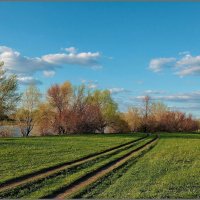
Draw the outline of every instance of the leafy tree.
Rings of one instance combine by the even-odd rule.
[[[38,118],[37,123],[38,128],[39,126],[39,131],[41,135],[50,135],[55,134],[54,129],[55,117],[55,113],[52,109],[52,108],[48,102],[43,102],[45,103],[41,103],[38,107],[37,115],[36,117]]]
[[[115,115],[114,121],[111,126],[111,130],[112,128],[111,132],[116,133],[126,133],[130,132],[130,127],[128,123],[124,118],[124,115],[121,113],[117,113],[119,114]]]
[[[41,95],[38,88],[34,85],[29,85],[23,94],[22,99],[21,106],[18,110],[16,114],[16,118],[18,122],[20,127],[21,133],[24,137],[29,136],[29,135],[33,128],[37,120],[37,109],[40,102],[41,96]]]
[[[104,129],[108,126],[111,126],[114,122],[114,120],[117,114],[118,107],[117,103],[113,100],[111,96],[110,91],[106,90],[102,91],[98,90],[95,90],[92,95],[91,93],[89,97],[88,97],[90,102],[93,104],[97,105],[100,109],[102,116],[102,120],[100,124],[99,125],[99,131],[103,133],[104,133]]]
[[[16,75],[7,75],[6,72],[3,68],[3,62],[1,62],[0,65],[0,119],[4,119],[5,118],[14,111],[15,111],[17,104],[20,99],[20,95],[17,91],[18,84],[17,80]]]
[[[125,113],[124,114],[124,118],[127,122],[129,126],[131,131],[135,132],[140,130],[142,118],[141,117],[140,109],[136,107],[129,107],[127,112]]]

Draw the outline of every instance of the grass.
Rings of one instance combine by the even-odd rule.
[[[134,163],[129,162],[129,167],[125,166],[114,173],[109,174],[107,177],[92,185],[83,193],[75,196],[79,198],[102,198],[106,199],[117,198],[138,198],[142,199],[149,198],[200,198],[200,181],[199,177],[200,171],[200,135],[194,134],[161,134],[161,138],[158,144],[150,152]]]
[[[126,147],[119,150],[115,150],[102,156],[99,156],[93,160],[87,162],[77,166],[69,168],[66,169],[61,171],[54,176],[49,178],[45,178],[41,181],[39,181],[35,183],[26,184],[26,186],[17,188],[15,190],[0,194],[0,197],[7,198],[37,198],[37,199],[53,193],[55,191],[72,183],[79,178],[101,167],[106,164],[119,158],[134,149],[151,140],[152,139],[148,138],[143,141],[138,142],[134,145],[130,145],[129,148]]]
[[[127,162],[90,185],[73,194],[70,198],[79,198],[118,199],[125,198],[129,199],[138,198],[142,199],[149,198],[182,198],[187,199],[196,198],[200,198],[200,181],[199,177],[200,171],[200,134],[174,133],[167,134],[161,132],[160,138],[156,145],[150,150],[146,150],[142,153],[137,152],[138,157],[134,157]],[[0,167],[0,183],[12,177],[14,177],[34,171],[60,163],[77,159],[92,153],[98,152],[138,138],[145,135],[123,134],[116,134],[112,135],[80,135],[74,136],[52,137],[13,138],[0,139]],[[41,198],[52,194],[56,191],[71,184],[81,177],[101,167],[110,162],[115,160],[148,141],[150,139],[146,139],[137,143],[132,148],[123,147],[118,150],[114,150],[98,156],[93,159],[81,164],[58,172],[52,176],[44,178],[38,181],[32,182],[14,189],[0,197],[13,198]]]
[[[0,141],[0,184],[12,178],[18,177],[26,174],[32,172],[55,165],[61,163],[74,160],[90,154],[104,150],[141,137],[141,135],[137,134],[101,135],[94,135],[81,135],[56,137],[41,137],[19,138],[1,138]]]

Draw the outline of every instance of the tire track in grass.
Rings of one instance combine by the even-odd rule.
[[[54,192],[50,195],[45,196],[42,198],[58,198],[62,199],[66,197],[71,196],[72,194],[77,192],[87,186],[93,183],[99,179],[100,178],[104,176],[108,173],[117,168],[126,162],[132,157],[134,153],[139,152],[139,151],[144,149],[152,144],[158,140],[158,137],[156,137],[146,143],[124,155],[117,159],[106,164],[78,179],[69,185],[63,187]]]
[[[73,166],[73,165],[77,164],[81,164],[88,161],[93,159],[98,156],[121,148],[135,143],[148,137],[149,136],[145,136],[135,140],[130,141],[120,145],[107,149],[103,151],[91,154],[88,155],[83,157],[76,160],[63,163],[50,167],[31,173],[15,178],[9,180],[1,184],[0,185],[0,192],[2,192],[16,187],[27,183],[27,182],[42,178],[50,175],[65,169],[67,167]]]
[[[90,168],[91,168],[92,171],[92,166],[105,161],[114,156],[123,152],[130,152],[132,147],[142,145],[139,143],[142,143],[146,141],[146,140],[150,140],[150,138],[143,138],[143,140],[137,141],[131,144],[124,147],[119,148],[110,152],[98,156],[90,160],[80,164],[74,164],[73,166],[69,166],[64,169],[44,177],[44,176],[38,179],[31,181],[25,183],[15,188],[9,190],[3,191],[5,192],[0,193],[0,198],[20,198],[24,197],[27,198],[34,197],[39,198],[44,195],[45,195],[45,192],[43,192],[44,194],[38,196],[39,191],[45,191],[48,193],[47,191],[49,191],[54,181],[59,183],[62,182],[64,177],[68,178],[66,179],[69,180],[71,176],[76,174],[80,174],[80,171]],[[60,188],[58,185],[57,189]],[[79,177],[75,178],[78,179]],[[36,194],[36,196],[33,195]]]
[[[79,191],[75,193],[70,196],[71,199],[82,199],[80,198],[87,199],[92,199],[99,198],[98,195],[104,193],[105,190],[121,177],[127,172],[129,168],[150,151],[154,148],[157,143],[155,141],[155,143],[151,145],[151,146],[140,152],[128,160],[128,162],[126,162],[120,166],[99,179],[95,182],[87,186]]]

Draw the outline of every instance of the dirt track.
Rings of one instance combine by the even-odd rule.
[[[0,192],[6,191],[7,190],[12,189],[18,186],[23,185],[29,182],[31,182],[35,180],[38,180],[56,173],[68,167],[72,167],[76,165],[78,165],[93,159],[100,155],[110,152],[135,143],[146,138],[148,136],[140,138],[139,139],[128,142],[121,145],[116,146],[97,153],[91,154],[82,158],[69,162],[64,163],[51,167],[32,173],[22,176],[21,177],[9,180],[6,182],[0,185]]]
[[[69,196],[83,188],[89,185],[113,170],[117,168],[126,162],[132,157],[133,157],[134,153],[138,152],[141,150],[143,150],[148,147],[155,143],[158,139],[158,137],[155,138],[141,146],[135,149],[116,160],[109,163],[90,173],[82,177],[71,184],[56,191],[51,195],[46,196],[43,198],[58,198],[62,199]]]

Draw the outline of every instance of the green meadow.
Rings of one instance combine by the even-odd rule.
[[[200,171],[200,135],[187,133],[160,133],[159,137],[151,147],[138,150],[137,149],[149,142],[157,136],[153,135],[144,138],[145,134],[107,134],[63,136],[19,138],[8,138],[0,139],[0,186],[14,178],[22,177],[27,174],[41,170],[53,166],[82,158],[86,156],[94,154],[94,158],[89,159],[71,166],[67,166],[63,169],[58,169],[57,171],[35,180],[26,180],[23,184],[15,186],[11,185],[8,189],[0,191],[0,198],[36,198],[53,197],[74,184],[74,188],[78,184],[80,180],[84,181],[83,177],[87,174],[94,177],[98,174],[91,174],[99,170],[103,167],[118,160],[134,151],[134,155],[125,162],[97,179],[89,184],[83,184],[77,191],[64,198],[88,198],[109,199],[115,198],[122,199],[138,198],[142,199],[147,198],[200,198],[200,181],[199,177]],[[101,154],[102,151],[113,147],[117,148],[106,152]],[[138,141],[139,137],[144,139]],[[95,156],[95,152],[100,154]]]

